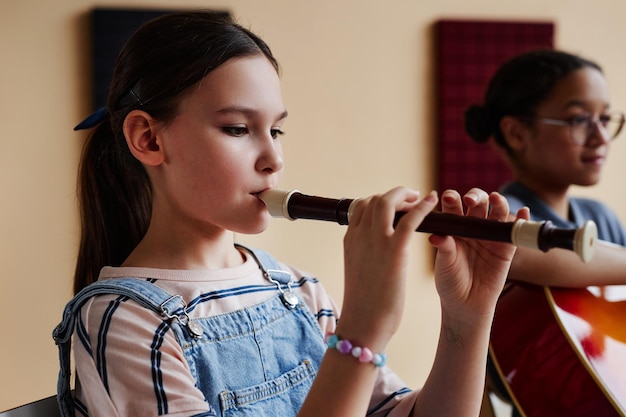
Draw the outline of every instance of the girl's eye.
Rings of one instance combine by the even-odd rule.
[[[577,126],[588,125],[590,118],[591,120],[591,116],[587,114],[580,114],[582,115],[577,115],[570,118],[569,120],[569,124],[574,127]]]
[[[272,138],[276,139],[277,138],[280,136],[284,135],[284,132],[280,129],[273,129],[270,131],[271,133]]]
[[[610,115],[603,115],[599,116],[599,121],[601,125],[606,127],[612,119],[612,116]]]
[[[221,129],[227,134],[236,137],[240,137],[245,135],[249,132],[248,131],[247,127],[237,126],[226,126]]]

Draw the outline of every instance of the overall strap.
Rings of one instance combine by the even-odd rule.
[[[238,248],[246,251],[255,259],[265,278],[277,286],[281,299],[286,307],[291,309],[297,306],[301,302],[293,292],[291,288],[292,280],[292,275],[287,271],[282,270],[280,264],[268,253],[259,249],[253,249],[237,244]],[[286,289],[282,288],[286,285]]]
[[[236,247],[237,247],[251,254],[268,280],[267,274],[269,274],[273,280],[280,282],[282,284],[289,284],[292,279],[292,277],[290,273],[281,269],[281,266],[273,256],[263,250],[256,248],[250,248],[236,243]]]
[[[60,366],[57,389],[57,398],[62,416],[67,417],[74,416],[74,409],[70,386],[70,365],[71,339],[74,329],[78,312],[87,301],[96,295],[110,294],[126,296],[143,306],[163,315],[166,319],[185,312],[185,303],[181,297],[172,295],[146,280],[134,278],[120,278],[106,281],[98,281],[86,287],[77,294],[65,307],[61,323],[54,329],[52,335],[59,350]]]

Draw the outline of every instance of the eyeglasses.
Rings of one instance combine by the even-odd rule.
[[[577,145],[584,145],[588,140],[591,135],[593,135],[596,127],[597,126],[602,134],[610,140],[615,139],[621,131],[625,123],[626,117],[622,111],[616,113],[604,114],[595,119],[591,113],[580,114],[564,120],[534,117],[531,119],[547,124],[559,126],[568,126],[570,129],[570,137]]]

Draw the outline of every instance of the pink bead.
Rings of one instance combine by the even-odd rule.
[[[367,347],[363,347],[361,351],[361,353],[358,359],[360,363],[367,363],[372,361],[373,355],[371,351]]]

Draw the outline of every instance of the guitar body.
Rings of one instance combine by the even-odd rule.
[[[582,416],[626,417],[626,286],[592,287],[581,289],[558,289],[525,284],[511,283],[505,288],[497,306],[490,344],[490,357],[510,398],[522,414],[528,417]]]

